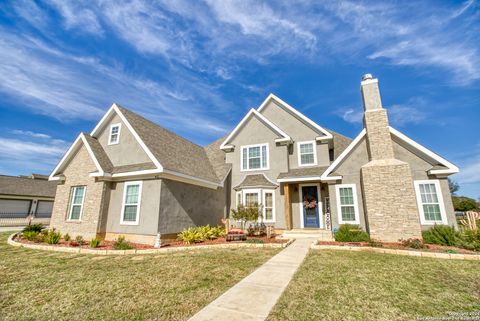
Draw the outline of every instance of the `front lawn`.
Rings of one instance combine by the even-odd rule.
[[[185,320],[254,270],[279,251],[279,249],[254,248],[202,250],[155,255],[110,256],[98,256],[49,252],[8,246],[6,242],[9,233],[0,233],[0,319],[5,320]]]
[[[415,320],[419,317],[448,316],[446,312],[455,312],[480,311],[480,261],[464,261],[411,257],[373,253],[319,250],[321,251],[311,251],[269,316],[268,320],[390,320]]]

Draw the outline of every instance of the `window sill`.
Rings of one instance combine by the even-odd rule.
[[[140,225],[139,224],[138,222],[121,222],[120,225],[136,226]]]

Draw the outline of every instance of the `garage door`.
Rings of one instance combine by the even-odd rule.
[[[0,218],[23,218],[28,216],[30,208],[31,201],[27,200],[0,199]]]
[[[37,208],[35,216],[41,218],[47,218],[51,217],[51,215],[53,207],[53,201],[38,201]]]

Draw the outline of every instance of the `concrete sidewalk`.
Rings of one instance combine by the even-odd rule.
[[[302,238],[297,240],[252,273],[231,288],[188,320],[194,321],[205,320],[213,320],[217,321],[226,320],[232,321],[239,320],[265,320],[290,281],[296,271],[304,259],[311,245],[315,238]]]

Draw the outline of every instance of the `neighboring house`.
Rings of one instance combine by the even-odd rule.
[[[158,232],[164,237],[172,236],[184,228],[195,225],[217,224],[240,204],[250,206],[256,203],[262,204],[262,220],[279,230],[304,229],[332,230],[345,223],[358,224],[374,238],[386,241],[396,241],[401,238],[421,237],[421,230],[435,224],[456,224],[447,181],[448,175],[458,172],[458,168],[446,160],[389,126],[387,114],[381,103],[377,80],[367,74],[360,85],[365,109],[364,121],[365,127],[353,141],[341,135],[320,126],[274,95],[269,95],[259,108],[250,110],[229,135],[204,148],[190,142],[130,111],[114,104],[90,134],[81,133],[50,176],[50,180],[60,180],[51,225],[72,235],[80,234],[89,239],[98,234],[110,240],[124,234],[128,239],[152,244]]]
[[[51,217],[57,183],[48,181],[48,176],[37,174],[33,174],[29,176],[12,176],[0,175],[0,226],[19,226],[27,224],[32,218],[32,222],[36,222],[48,224]]]

